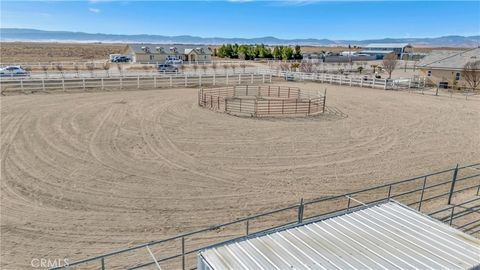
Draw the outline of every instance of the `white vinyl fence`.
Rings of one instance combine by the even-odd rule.
[[[203,75],[199,74],[195,76],[186,74],[142,76],[89,78],[69,78],[35,79],[31,78],[23,79],[1,80],[0,83],[1,94],[4,95],[19,93],[58,91],[81,90],[85,91],[92,90],[106,90],[139,89],[163,88],[184,87],[192,87],[212,85],[230,85],[251,84],[268,83],[272,81],[272,76],[265,74],[252,74],[218,75]]]

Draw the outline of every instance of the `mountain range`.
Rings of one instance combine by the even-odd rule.
[[[0,28],[0,41],[5,42],[21,41],[28,42],[80,42],[91,43],[95,42],[108,43],[150,43],[173,44],[204,44],[213,45],[229,43],[248,44],[287,45],[303,45],[332,46],[365,45],[371,43],[410,43],[415,46],[424,47],[476,47],[480,45],[480,35],[472,36],[458,36],[454,35],[431,38],[390,38],[363,40],[336,40],[311,38],[307,39],[281,39],[273,37],[245,38],[202,37],[186,35],[172,36],[141,34],[135,35],[126,35],[95,33],[76,32],[64,31],[47,31],[35,29],[13,28]]]

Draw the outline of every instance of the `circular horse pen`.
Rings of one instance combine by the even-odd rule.
[[[318,93],[314,94],[308,91],[304,91],[297,87],[275,86],[269,85],[265,86],[251,85],[240,85],[214,88],[200,88],[198,95],[198,104],[203,107],[216,111],[223,112],[238,116],[263,117],[276,117],[283,116],[290,117],[313,116],[325,112],[326,92],[323,95]]]

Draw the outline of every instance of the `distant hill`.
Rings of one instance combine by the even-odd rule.
[[[476,47],[480,45],[480,36],[446,36],[434,38],[389,38],[369,40],[340,40],[318,39],[281,39],[273,37],[245,38],[224,38],[218,37],[206,38],[186,35],[178,36],[148,35],[149,34],[129,35],[121,35],[97,33],[92,33],[61,31],[47,31],[32,29],[8,28],[0,28],[0,41],[41,41],[45,42],[49,41],[56,42],[92,42],[115,43],[140,43],[191,44],[207,44],[212,45],[228,43],[248,44],[261,43],[271,45],[291,45],[295,44],[304,45],[336,46],[341,45],[365,45],[369,43],[401,43],[405,42],[413,44],[414,46],[437,47]]]

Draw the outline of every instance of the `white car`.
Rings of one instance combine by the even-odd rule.
[[[24,69],[20,66],[8,66],[6,67],[0,68],[0,77],[10,77],[25,76],[29,76],[29,72]]]

